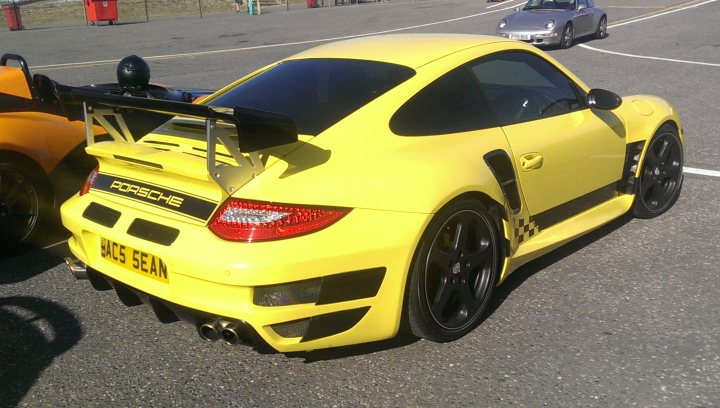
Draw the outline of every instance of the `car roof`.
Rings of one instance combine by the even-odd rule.
[[[368,36],[333,42],[313,48],[291,56],[286,60],[318,58],[340,58],[370,60],[403,65],[413,68],[417,68],[430,62],[456,52],[472,47],[493,43],[509,41],[499,37],[480,35],[431,33],[433,34],[397,34]]]

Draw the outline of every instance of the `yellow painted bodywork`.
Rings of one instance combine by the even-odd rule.
[[[274,349],[284,352],[339,346],[389,338],[396,334],[400,324],[406,283],[414,253],[431,218],[444,206],[461,195],[471,195],[504,209],[503,234],[508,243],[501,281],[522,264],[629,211],[634,197],[625,193],[542,231],[521,243],[512,230],[517,223],[621,178],[626,143],[648,139],[666,121],[683,129],[675,110],[660,98],[644,96],[625,97],[625,104],[611,112],[585,110],[525,124],[438,136],[403,137],[392,134],[388,126],[391,115],[410,97],[453,68],[479,57],[511,48],[542,55],[586,91],[590,88],[553,59],[531,46],[494,37],[459,35],[401,35],[356,39],[318,47],[289,58],[349,58],[377,60],[410,66],[417,74],[316,136],[301,135],[299,143],[261,152],[267,163],[264,171],[232,195],[237,198],[286,203],[347,207],[353,210],[336,224],[319,232],[291,239],[258,243],[233,243],[216,237],[205,224],[157,207],[97,191],[72,198],[62,206],[63,223],[74,235],[69,241],[70,250],[82,261],[103,274],[153,296],[202,312],[248,322]],[[228,197],[209,177],[202,158],[181,153],[203,142],[167,130],[148,135],[137,144],[111,142],[94,144],[86,150],[99,159],[101,173],[148,182],[210,199],[218,205]],[[376,297],[322,305],[308,304],[277,307],[253,306],[252,295],[255,286],[284,283],[377,267],[388,268]],[[348,331],[306,342],[277,335],[269,325],[365,306],[371,307],[362,320]],[[135,274],[99,256],[101,236],[162,258],[168,266],[169,284]],[[498,149],[508,152],[520,180],[522,206],[513,214],[493,173],[483,161],[483,154]],[[166,247],[124,233],[136,217],[179,229],[178,240]],[[108,229],[81,216],[92,201],[120,212],[118,224]],[[113,154],[163,164],[163,171],[113,159]],[[156,151],[147,141],[182,145],[167,151]],[[528,138],[540,134],[559,134],[558,138],[537,144]],[[522,160],[531,160],[529,171],[521,171]],[[218,94],[258,73],[254,73],[223,89]],[[537,153],[544,159],[539,166]],[[577,141],[578,134],[588,139]]]

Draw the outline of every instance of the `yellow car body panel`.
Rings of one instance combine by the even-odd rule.
[[[503,258],[498,284],[521,265],[628,212],[635,195],[615,189],[622,178],[628,144],[647,141],[664,122],[675,125],[683,138],[680,119],[672,107],[660,98],[645,96],[626,97],[624,105],[610,111],[585,109],[530,122],[434,136],[398,136],[389,127],[393,114],[415,95],[445,73],[474,60],[510,49],[543,57],[586,93],[591,89],[559,63],[532,46],[493,37],[458,35],[405,35],[352,40],[321,46],[290,57],[283,61],[331,58],[370,60],[403,65],[414,69],[414,76],[315,135],[301,135],[298,142],[258,152],[265,168],[235,192],[222,191],[207,171],[202,135],[183,133],[168,124],[136,143],[106,142],[90,145],[86,151],[99,159],[101,177],[126,184],[131,194],[96,188],[67,200],[61,211],[64,225],[71,231],[70,251],[94,272],[159,300],[215,317],[219,322],[240,321],[250,326],[268,345],[281,352],[317,349],[391,338],[399,330],[412,262],[432,218],[457,197],[474,197],[498,212]],[[208,229],[213,214],[194,218],[144,198],[153,188],[190,199],[205,199],[215,212],[228,198],[266,202],[351,208],[349,214],[325,229],[302,236],[266,242],[235,242],[222,239]],[[337,275],[380,268],[386,271],[374,295],[335,302],[261,306],[253,299],[259,288],[291,286],[299,282],[330,279]],[[364,314],[349,328],[314,338],[283,334],[284,328],[350,311],[362,309]],[[118,265],[117,255],[101,248],[103,238],[164,262],[168,281]],[[507,191],[483,156],[492,151],[506,152],[518,180],[518,204],[514,208]],[[175,230],[177,239],[169,243],[158,243],[128,232],[138,219]],[[596,193],[610,194],[595,205],[573,214],[563,209],[567,203]],[[244,77],[201,102],[208,105],[225,93],[277,65],[273,64]],[[94,204],[117,216],[113,223],[101,223],[86,214]]]

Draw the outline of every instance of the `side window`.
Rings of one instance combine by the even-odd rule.
[[[392,117],[390,123],[391,130],[396,134],[404,136],[422,136],[448,134],[475,130],[498,126],[489,108],[481,97],[478,85],[472,74],[464,65],[446,74],[432,83],[408,100]]]
[[[505,52],[492,55],[475,62],[472,69],[501,126],[559,115],[584,108],[576,91],[577,87],[560,71],[542,58],[528,52]]]
[[[587,0],[587,3],[588,7],[594,7],[594,1],[592,0]]]
[[[578,7],[578,9],[582,9],[590,7],[587,0],[579,0]]]

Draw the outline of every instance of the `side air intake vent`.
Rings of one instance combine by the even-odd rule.
[[[511,209],[514,214],[518,213],[521,207],[520,199],[516,176],[510,159],[506,152],[502,150],[497,150],[487,153],[484,157],[485,161],[495,176],[506,198]]]

